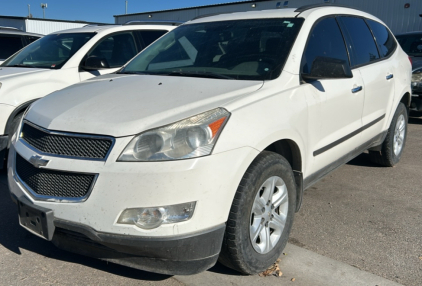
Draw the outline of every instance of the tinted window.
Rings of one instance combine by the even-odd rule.
[[[376,39],[376,40],[381,56],[386,57],[388,56],[395,50],[396,46],[396,42],[394,38],[394,37],[385,26],[377,22],[370,20],[366,20],[372,31]]]
[[[183,25],[166,34],[142,52],[122,70],[122,73],[145,74],[154,74],[164,76],[207,77],[214,78],[248,80],[262,80],[273,79],[279,76],[304,19],[294,18],[278,18],[276,19],[257,19],[222,21]]]
[[[347,46],[349,50],[351,56],[352,66],[354,66],[366,64],[379,58],[379,56],[377,48],[371,32],[363,19],[354,17],[339,17],[340,21],[342,24],[342,29],[346,37]]]
[[[400,35],[396,37],[398,41],[402,48],[409,56],[422,57],[422,33],[420,34]]]
[[[152,30],[150,31],[146,30],[142,30],[144,31],[139,31],[143,40],[145,47],[150,45],[153,42],[166,33],[168,32],[165,30]]]
[[[27,39],[29,44],[39,39],[40,37],[31,36],[27,36]]]
[[[32,68],[45,68],[58,69],[62,67],[69,59],[72,56],[89,40],[96,34],[93,33],[64,33],[60,34],[50,34],[27,46],[18,53],[6,61],[2,66],[16,66]]]
[[[343,38],[335,18],[325,18],[317,23],[313,29],[309,37],[308,43],[303,56],[302,63],[302,72],[306,74],[311,72],[312,64],[317,57],[328,57],[342,60],[348,63],[349,61]]]
[[[137,50],[134,38],[132,32],[125,32],[123,33],[115,34],[105,38],[96,44],[95,48],[88,53],[88,57],[92,56],[99,57],[106,60],[110,67],[111,68],[121,67],[122,66],[137,54]]]
[[[9,57],[22,48],[23,46],[22,40],[20,36],[16,36],[0,35],[0,59],[5,59]]]

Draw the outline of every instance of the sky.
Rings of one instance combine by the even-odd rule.
[[[0,15],[5,16],[28,16],[28,4],[30,5],[31,13],[34,18],[43,18],[43,13],[40,3],[48,3],[45,11],[46,17],[50,19],[73,20],[80,20],[92,22],[114,23],[114,19],[113,15],[125,14],[125,0],[0,0]],[[170,9],[187,7],[214,4],[220,3],[233,2],[237,0],[145,0],[128,0],[128,13],[134,13]]]

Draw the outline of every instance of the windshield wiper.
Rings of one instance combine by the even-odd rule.
[[[19,64],[14,64],[16,65],[5,66],[8,67],[20,67],[29,68],[33,68],[35,67],[31,65]]]
[[[177,76],[196,77],[210,78],[223,79],[228,79],[233,80],[234,78],[229,76],[215,73],[211,72],[206,72],[196,71],[192,72],[188,71],[173,71],[169,73],[158,74],[160,75]]]
[[[146,75],[151,75],[155,73],[144,72],[136,71],[125,71],[123,72],[115,72],[118,74],[131,74]]]

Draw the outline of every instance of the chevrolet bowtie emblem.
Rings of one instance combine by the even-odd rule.
[[[38,155],[33,155],[29,160],[29,161],[34,167],[38,168],[46,166],[49,162],[49,160],[44,159],[40,156]]]

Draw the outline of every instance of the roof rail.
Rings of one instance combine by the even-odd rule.
[[[218,15],[222,14],[226,14],[231,13],[233,12],[225,12],[221,13],[213,13],[201,15],[197,16],[192,19],[193,20],[204,18]]]
[[[125,25],[165,25],[178,26],[184,23],[185,22],[178,21],[154,20],[150,21],[146,20],[132,20],[122,24]]]
[[[327,7],[339,7],[346,8],[357,9],[346,5],[336,4],[325,3],[321,3],[319,4],[314,4],[302,6],[296,9],[294,12],[297,12],[301,13],[307,10],[314,9],[314,8]]]
[[[102,26],[113,25],[111,24],[88,24],[83,26],[84,27],[89,27]]]
[[[18,30],[21,31],[23,30],[13,27],[0,26],[0,29],[14,30]]]

